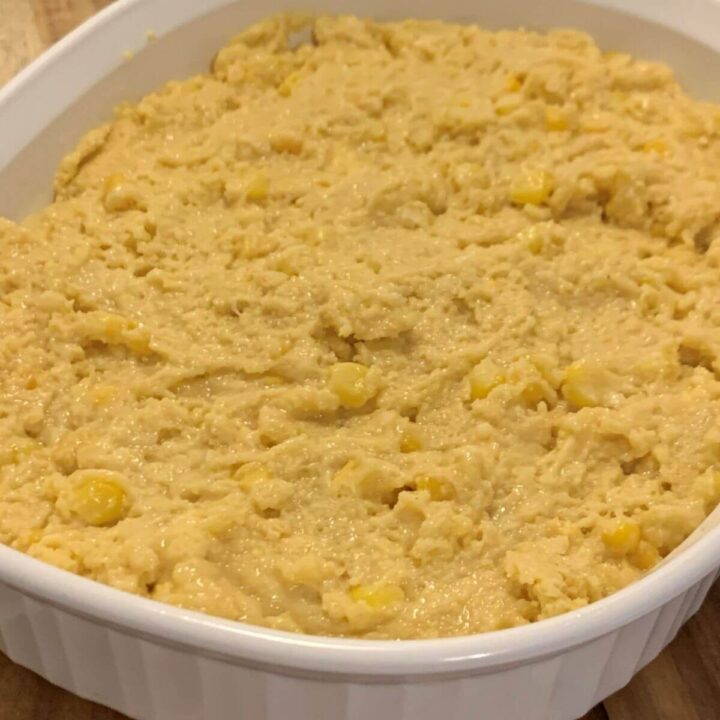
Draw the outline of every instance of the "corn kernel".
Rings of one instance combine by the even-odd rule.
[[[267,375],[262,378],[263,383],[268,386],[278,386],[284,384],[284,379],[277,375]]]
[[[127,178],[122,173],[114,173],[107,177],[104,182],[103,191],[103,204],[107,211],[118,212],[129,210],[137,206],[137,199],[129,187]]]
[[[663,140],[659,139],[655,139],[645,142],[642,146],[643,152],[655,154],[660,156],[664,156],[668,154],[668,149],[667,145]]]
[[[362,127],[362,138],[368,140],[378,142],[383,141],[387,139],[387,129],[384,123],[378,120],[368,119]]]
[[[121,344],[133,351],[142,354],[149,352],[150,340],[150,336],[147,330],[138,327],[137,323],[122,316],[108,313],[101,317],[100,322],[102,327],[100,338],[104,341],[111,344]]]
[[[367,381],[368,368],[361,364],[349,362],[335,364],[330,370],[329,381],[329,387],[338,397],[343,407],[356,409],[362,407],[374,394]]]
[[[549,197],[553,189],[553,179],[550,173],[544,170],[532,169],[525,169],[513,182],[510,188],[510,199],[514,204],[521,205],[527,204],[538,205],[546,201]]]
[[[608,394],[610,382],[608,373],[601,368],[587,366],[582,364],[571,365],[566,369],[561,391],[563,396],[569,403],[577,408],[596,407],[604,404]]]
[[[631,563],[641,570],[648,570],[655,566],[661,560],[661,556],[655,546],[645,540],[641,540],[637,548],[628,558]]]
[[[89,525],[100,526],[113,524],[121,519],[125,511],[126,497],[125,491],[119,482],[108,475],[100,474],[90,474],[74,487],[70,500],[70,509],[84,522]]]
[[[33,374],[28,376],[25,382],[25,389],[32,390],[38,388],[38,381],[37,377]]]
[[[602,540],[608,550],[612,553],[618,555],[627,555],[633,553],[638,549],[641,538],[641,530],[639,525],[635,522],[618,520],[610,527],[602,533]]]
[[[229,513],[223,513],[209,516],[203,524],[204,528],[211,534],[216,537],[222,536],[223,535],[232,529],[237,527],[238,523],[237,517],[231,512]]]
[[[276,152],[294,154],[299,154],[302,149],[302,141],[298,136],[287,134],[272,135],[269,141],[272,149]]]
[[[248,200],[255,202],[265,200],[268,194],[269,186],[267,178],[263,173],[258,172],[251,176],[245,186],[245,195]]]
[[[338,488],[343,488],[347,490],[353,490],[360,475],[360,465],[357,460],[351,459],[343,465],[344,466],[334,473],[332,480],[334,485]]]
[[[127,335],[124,341],[125,346],[137,354],[146,354],[150,352],[150,335],[145,329],[138,329]]]
[[[505,376],[501,368],[497,365],[489,358],[485,358],[469,373],[470,391],[471,400],[484,399],[495,388],[505,382]]]
[[[299,81],[301,76],[297,71],[293,71],[281,82],[277,89],[279,94],[284,97],[289,97]]]
[[[433,501],[441,501],[452,500],[456,495],[456,490],[453,484],[447,478],[435,476],[428,476],[422,475],[415,478],[414,483],[417,490],[428,492]]]
[[[289,276],[297,276],[299,273],[299,269],[297,263],[293,261],[293,258],[285,256],[278,259],[275,265],[275,270]]]
[[[593,111],[583,116],[580,125],[580,130],[585,133],[601,133],[606,131],[610,127],[611,121],[607,113],[602,113],[597,111]]]
[[[106,194],[115,190],[122,186],[126,181],[127,183],[127,178],[121,173],[113,173],[105,178],[103,185],[104,191]]]
[[[517,240],[525,245],[530,253],[536,255],[541,253],[545,245],[545,238],[546,232],[543,231],[535,225],[518,232],[516,236]]]
[[[359,585],[350,589],[350,597],[356,602],[362,602],[374,609],[381,609],[397,602],[401,602],[405,599],[405,595],[403,591],[399,586],[391,584],[368,584],[366,585]]]
[[[119,342],[126,331],[136,328],[136,324],[120,316],[111,314],[107,314],[102,320],[103,333],[106,339],[112,342]]]
[[[506,80],[505,85],[505,89],[510,92],[516,92],[522,87],[522,83],[521,78],[517,75],[510,75]]]
[[[508,93],[510,94],[500,96],[495,102],[494,105],[495,113],[499,116],[504,116],[509,114],[520,107],[523,98],[517,93]]]
[[[547,130],[555,132],[563,131],[567,129],[567,120],[562,111],[557,108],[550,106],[545,109],[545,125]]]
[[[241,466],[234,474],[234,479],[237,480],[242,488],[247,491],[255,485],[269,481],[272,477],[271,471],[263,465],[255,463],[251,463]]]
[[[110,403],[117,395],[117,387],[110,385],[96,385],[91,389],[89,394],[91,399],[95,404],[102,405]]]
[[[423,445],[423,439],[418,429],[412,426],[405,429],[402,433],[399,446],[402,453],[411,453],[422,449]]]
[[[537,380],[529,380],[523,387],[521,391],[521,397],[529,406],[535,406],[545,398],[545,389],[542,384],[542,383]]]
[[[43,529],[39,528],[34,528],[27,531],[24,539],[28,547],[38,542],[42,539],[43,535]]]

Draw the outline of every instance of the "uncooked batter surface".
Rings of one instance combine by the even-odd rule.
[[[693,531],[720,497],[720,108],[687,98],[667,67],[600,50],[580,32],[498,32],[438,22],[374,23],[351,17],[314,19],[311,42],[290,43],[302,21],[281,16],[251,27],[219,52],[209,73],[169,84],[136,104],[119,107],[110,122],[87,135],[59,167],[53,204],[19,224],[0,219],[0,540],[45,561],[121,589],[227,618],[306,633],[381,638],[416,638],[473,633],[524,624],[584,606],[638,579]]]

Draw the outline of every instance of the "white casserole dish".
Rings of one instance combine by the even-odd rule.
[[[475,636],[442,640],[391,642],[332,639],[287,634],[208,617],[119,592],[62,571],[0,546],[0,648],[12,659],[62,687],[134,717],[146,719],[337,720],[468,720],[571,720],[628,682],[637,670],[653,659],[701,604],[720,567],[720,509],[716,511],[690,539],[648,577],[609,598],[581,610],[534,625]],[[82,132],[102,121],[117,101],[139,97],[168,79],[205,69],[213,53],[237,30],[267,13],[309,4],[298,0],[272,0],[262,3],[204,0],[120,0],[53,48],[0,92],[0,213],[16,219],[49,199],[52,173],[60,157],[72,147]],[[720,3],[716,0],[545,0],[504,0],[502,4],[467,0],[365,0],[312,0],[312,9],[387,17],[431,16],[449,20],[474,20],[490,26],[574,26],[591,32],[602,45],[669,62],[692,93],[712,100],[713,91],[720,96]],[[126,50],[136,53],[131,61],[122,59]],[[150,29],[158,39],[148,43]]]

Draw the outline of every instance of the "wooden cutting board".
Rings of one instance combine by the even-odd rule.
[[[628,686],[591,711],[583,720],[720,720],[720,584],[716,584],[699,614],[684,627],[674,642],[650,665],[638,674]],[[42,51],[88,17],[108,4],[111,0],[0,0],[0,85],[5,82]],[[124,716],[78,698],[52,685],[30,672],[14,664],[0,654],[0,720],[122,720]]]

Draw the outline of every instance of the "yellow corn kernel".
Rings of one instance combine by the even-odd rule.
[[[577,364],[567,367],[561,389],[562,395],[569,403],[577,408],[594,407],[603,405],[608,391],[608,373],[601,368],[592,367],[581,364]]]
[[[641,530],[639,525],[633,521],[617,520],[606,530],[602,534],[602,539],[605,546],[610,552],[616,555],[627,555],[633,553],[638,549],[641,538]]]
[[[607,113],[602,113],[595,111],[583,115],[580,125],[580,130],[585,133],[600,133],[606,131],[610,125],[610,121]]]
[[[631,563],[641,570],[648,570],[655,566],[661,560],[661,556],[655,546],[645,540],[641,540],[636,549],[628,558]]]
[[[111,342],[120,342],[124,333],[137,327],[137,324],[121,316],[112,314],[107,314],[101,319],[103,333],[104,337]]]
[[[102,385],[100,384],[95,386],[90,390],[89,395],[93,402],[98,405],[104,405],[109,403],[117,396],[117,387],[112,385]]]
[[[550,106],[545,109],[545,126],[548,131],[559,132],[567,129],[567,120],[562,111],[555,107]]]
[[[505,89],[510,92],[517,92],[522,86],[522,82],[521,78],[517,75],[510,75],[506,80],[505,85]]]
[[[108,313],[101,317],[101,339],[111,344],[121,344],[139,354],[143,354],[149,352],[150,336],[147,330],[138,327],[137,323],[122,316]]]
[[[262,378],[263,383],[268,386],[277,386],[281,385],[285,382],[283,378],[277,375],[267,375]]]
[[[353,601],[358,602],[362,602],[374,609],[381,609],[397,602],[401,602],[405,599],[405,595],[403,591],[399,586],[392,584],[366,584],[356,586],[351,588],[349,594]]]
[[[42,528],[34,528],[27,531],[24,538],[23,538],[28,547],[38,542],[42,539],[44,533]]]
[[[262,172],[256,172],[248,180],[245,186],[245,195],[248,200],[255,202],[261,201],[267,198],[269,187],[269,183],[267,177]]]
[[[351,459],[343,465],[344,466],[334,473],[332,480],[333,484],[338,488],[353,490],[360,474],[360,465],[357,460]]]
[[[488,174],[486,169],[478,163],[464,162],[466,163],[460,163],[453,168],[453,183],[457,189],[461,189],[469,185],[474,185],[484,187],[488,187],[490,183]]]
[[[417,490],[428,492],[433,501],[441,501],[452,500],[456,495],[456,490],[453,484],[447,478],[435,476],[428,476],[422,475],[415,478],[414,483]]]
[[[410,426],[403,431],[401,435],[399,446],[402,453],[408,453],[415,452],[422,449],[423,445],[423,439],[419,430],[415,426]]]
[[[522,230],[517,233],[516,238],[520,243],[524,244],[530,253],[536,255],[541,253],[545,245],[545,237],[547,233],[542,231],[536,225]]]
[[[218,537],[223,535],[232,529],[236,528],[238,524],[238,518],[231,512],[221,513],[209,516],[203,524],[204,529],[214,536]]]
[[[363,139],[378,142],[383,141],[387,139],[387,129],[384,123],[380,121],[372,119],[368,119],[363,125],[361,131]]]
[[[511,202],[518,205],[530,204],[535,205],[541,204],[548,199],[553,189],[553,179],[550,173],[544,170],[534,169],[525,169],[522,173],[515,178],[511,185],[509,194]]]
[[[293,258],[285,256],[278,259],[275,265],[275,271],[291,276],[297,276],[299,273],[299,269],[297,263],[293,261]]]
[[[137,329],[128,334],[124,340],[124,345],[137,354],[145,354],[150,352],[150,336],[147,330],[141,329]]]
[[[660,156],[664,156],[668,154],[668,146],[663,140],[659,139],[656,139],[645,142],[642,146],[643,152],[655,154]]]
[[[239,483],[242,488],[247,491],[254,486],[268,481],[273,477],[271,472],[265,465],[254,463],[250,463],[240,467],[235,473],[234,477]]]
[[[103,204],[106,210],[116,212],[124,211],[136,207],[137,202],[134,194],[128,186],[128,180],[122,173],[114,173],[105,178],[103,189]]]
[[[119,482],[108,475],[99,473],[87,475],[73,488],[70,500],[70,509],[84,522],[89,525],[96,526],[110,525],[119,521],[125,513],[126,495],[125,490]]]
[[[299,81],[301,76],[297,71],[293,71],[281,82],[277,89],[279,94],[284,97],[289,97]]]
[[[374,394],[368,385],[367,380],[368,368],[362,364],[350,362],[337,363],[330,369],[329,384],[331,391],[335,393],[344,407],[356,409],[362,407]]]
[[[535,406],[542,400],[545,399],[545,389],[540,381],[536,380],[529,380],[523,387],[521,391],[521,397],[528,405]]]
[[[38,380],[36,375],[30,374],[27,378],[24,385],[26,389],[31,390],[38,388]]]
[[[500,116],[504,116],[509,114],[520,107],[522,100],[521,94],[516,93],[508,93],[510,94],[500,96],[495,102],[494,105],[495,113]]]
[[[120,187],[127,182],[127,178],[121,173],[113,173],[105,178],[103,185],[104,190],[105,194],[116,190]]]
[[[496,387],[505,382],[505,376],[501,368],[489,358],[485,358],[469,373],[470,393],[471,400],[484,399]]]
[[[298,136],[283,133],[281,134],[271,136],[269,141],[272,149],[276,152],[294,154],[299,154],[302,149],[302,140]]]

